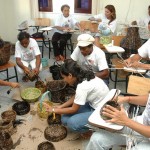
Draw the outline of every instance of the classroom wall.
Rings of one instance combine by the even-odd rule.
[[[10,42],[15,43],[17,39],[17,35],[18,33],[17,28],[20,23],[25,20],[27,20],[31,18],[30,1],[31,0],[0,0],[0,34],[1,38],[2,38],[7,41],[12,41]]]
[[[30,1],[33,1],[31,0],[0,0],[0,23],[1,21],[0,30],[0,36],[5,40],[13,42],[13,43],[16,42],[17,38],[16,38],[18,33],[17,28],[20,23],[25,20],[30,20],[32,15],[31,14],[31,5]],[[142,0],[144,1],[136,0],[99,0],[93,0],[92,3],[93,7],[92,12],[92,14],[74,14],[75,16],[79,21],[88,19],[90,16],[95,15],[97,11],[96,6],[96,1],[99,1],[99,9],[98,9],[100,13],[104,12],[104,7],[108,4],[112,4],[115,6],[117,14],[117,18],[120,24],[121,23],[127,23],[132,21],[133,20],[141,18],[145,18],[147,15],[147,9],[150,4],[150,0]],[[55,18],[58,13],[54,12],[55,13],[40,13],[40,17],[44,17],[51,18],[52,20],[52,24],[54,23],[53,19]],[[66,2],[68,1],[70,5],[73,5],[72,1],[74,0],[63,0]],[[73,11],[73,6],[71,6],[71,11],[72,9]],[[59,6],[57,6],[58,11],[59,10]],[[59,0],[54,0],[54,2],[58,1]]]

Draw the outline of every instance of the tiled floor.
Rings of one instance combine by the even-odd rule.
[[[68,148],[65,148],[65,150],[73,150],[82,149],[80,150],[84,149],[87,142],[88,141],[79,141],[77,142],[78,143],[74,142],[73,143],[73,147],[69,144]],[[12,91],[8,96],[7,91],[9,88],[10,87],[6,87],[2,86],[4,87],[1,86],[0,89],[0,97],[4,96],[10,98],[13,96],[16,91],[14,90],[12,90]],[[40,74],[41,79],[44,81],[46,78],[50,78],[51,76],[51,75],[49,71],[49,67],[45,67],[47,68],[43,68],[43,70]],[[25,86],[34,86],[34,82],[24,83],[22,81],[22,75],[18,74],[19,80],[19,82],[22,86],[22,84]],[[120,83],[117,84],[117,88],[121,90],[123,92],[125,92],[125,83],[120,82]],[[48,63],[50,65],[48,66],[53,65],[54,61],[53,57],[53,52],[51,52],[51,57],[52,58],[48,59]],[[114,83],[111,81],[110,80],[109,88],[112,89],[114,87]],[[44,56],[46,58],[48,58],[48,51],[49,50],[45,49]],[[4,73],[0,73],[0,78],[3,79],[4,79],[6,75]],[[10,69],[9,72],[10,74],[14,74],[14,70],[12,69]],[[15,60],[14,56],[11,56],[11,60],[15,62]],[[0,98],[0,103],[3,104],[3,99]],[[70,54],[70,52],[71,51],[67,52],[68,58]],[[78,148],[75,148],[75,145],[78,144],[81,145],[76,147]],[[5,105],[9,106],[9,102],[8,101]],[[10,81],[16,81],[15,79],[11,79]],[[64,149],[61,146],[60,150]],[[2,111],[1,112],[5,109],[4,108],[0,110]],[[114,150],[116,150],[119,148],[114,148]],[[20,150],[18,149],[16,148],[16,150]],[[79,144],[78,142],[79,142],[81,143]]]

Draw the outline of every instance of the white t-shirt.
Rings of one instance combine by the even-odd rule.
[[[39,47],[36,41],[37,40],[35,40],[31,38],[28,40],[30,41],[28,46],[29,47],[25,48],[20,44],[20,41],[17,41],[15,47],[15,57],[22,58],[20,59],[26,61],[30,61],[36,58],[34,57],[41,54],[41,53],[39,49]]]
[[[150,38],[148,41],[141,46],[138,50],[138,54],[143,58],[149,58],[150,61]]]
[[[95,79],[92,79],[89,81],[86,80],[79,84],[77,86],[74,102],[75,103],[79,105],[85,105],[86,102],[88,102],[92,108],[96,109],[99,105],[99,104],[105,97],[109,91],[108,87],[107,86],[102,79],[101,79],[97,77],[93,78]]]
[[[99,19],[103,20],[99,23],[104,23],[108,25],[108,26],[111,30],[112,33],[116,33],[115,32],[117,25],[117,20],[116,19],[114,20],[110,23],[109,24],[110,19],[109,21],[104,14],[97,14],[99,15],[95,15],[94,17],[95,19]]]
[[[145,125],[149,125],[150,127],[150,93],[149,95],[146,107],[144,111],[142,117],[143,115],[143,124]]]
[[[91,70],[95,73],[96,72],[101,71],[108,68],[108,67],[105,54],[101,49],[94,45],[93,46],[93,51],[90,55],[86,56],[83,56],[78,46],[75,49],[71,55],[71,57],[74,61],[78,61],[77,62],[82,68],[87,70]]]
[[[67,16],[69,17],[64,17],[62,13],[61,15],[58,16],[55,22],[55,26],[66,27],[71,27],[69,28],[73,29],[75,25],[78,21],[71,15]],[[66,32],[64,32],[59,30],[56,30],[56,32],[62,33],[62,34]]]

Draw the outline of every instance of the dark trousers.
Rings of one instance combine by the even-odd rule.
[[[52,43],[54,51],[54,56],[64,55],[63,54],[63,52],[65,48],[67,41],[68,40],[70,39],[72,35],[70,34],[63,34],[56,32],[55,32],[52,38]]]

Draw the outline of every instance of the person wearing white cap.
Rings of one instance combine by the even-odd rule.
[[[108,66],[106,59],[105,54],[102,50],[93,44],[95,40],[90,34],[82,34],[78,36],[77,41],[78,41],[77,46],[74,50],[72,54],[71,53],[71,58],[75,61],[84,69],[88,70],[92,70],[95,74],[98,77],[104,80],[104,81],[108,86],[108,79],[109,75]]]

